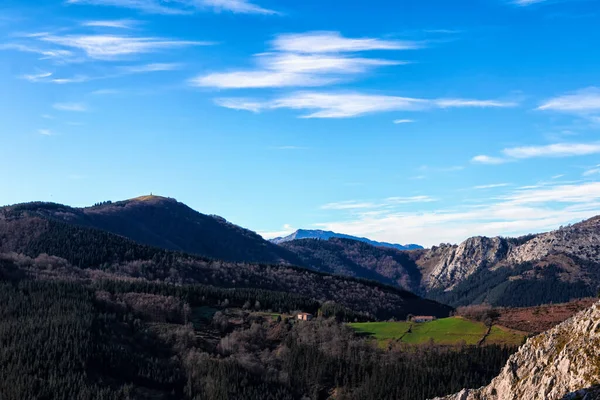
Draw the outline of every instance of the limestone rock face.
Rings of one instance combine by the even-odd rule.
[[[423,276],[422,285],[426,290],[437,289],[452,290],[455,286],[483,268],[498,268],[509,267],[527,262],[537,262],[550,259],[555,263],[562,261],[567,264],[577,265],[579,262],[567,261],[577,259],[600,264],[600,216],[570,226],[562,227],[557,230],[525,238],[509,239],[498,237],[471,237],[457,246],[445,244],[436,246],[422,253],[416,261],[422,271]]]
[[[496,237],[492,238],[484,237],[471,237],[457,246],[447,246],[440,248],[432,249],[432,258],[437,256],[436,264],[429,274],[426,285],[430,288],[444,288],[450,290],[457,284],[471,275],[481,268],[495,265],[503,259],[511,248],[511,245],[504,239]]]
[[[502,371],[488,386],[474,390],[466,389],[458,393],[437,400],[518,400],[522,399],[537,400],[600,399],[600,316],[600,302],[548,331],[530,339],[510,358]]]
[[[507,262],[512,263],[519,263],[538,260],[550,254],[554,254],[559,253],[574,256],[581,259],[596,262],[600,260],[600,218],[596,217],[577,224],[539,235],[520,246],[514,247],[507,258]]]

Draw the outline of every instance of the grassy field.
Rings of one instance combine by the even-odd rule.
[[[487,331],[487,327],[483,323],[472,321],[459,317],[451,317],[424,323],[393,322],[352,323],[348,324],[359,333],[374,337],[382,346],[387,344],[390,340],[399,340],[404,343],[413,344],[423,344],[432,340],[438,344],[452,345],[464,342],[472,345],[477,344]],[[502,327],[494,326],[484,344],[521,344],[524,334]],[[412,330],[408,331],[412,324]]]
[[[523,343],[526,333],[507,328],[503,326],[494,325],[491,330],[490,334],[486,339],[486,343],[497,344],[511,344],[509,345],[517,344],[519,345]]]

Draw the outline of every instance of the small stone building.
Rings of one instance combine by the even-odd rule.
[[[309,321],[313,319],[313,315],[309,313],[303,312],[302,312],[298,314],[297,317],[298,320]]]

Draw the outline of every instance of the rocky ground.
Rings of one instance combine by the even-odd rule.
[[[534,400],[595,399],[599,398],[600,370],[600,301],[592,306],[545,333],[531,338],[511,357],[502,371],[488,386],[478,389],[466,389],[456,394],[443,398],[443,400],[514,400],[527,399]]]

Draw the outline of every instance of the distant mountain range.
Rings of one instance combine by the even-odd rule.
[[[92,207],[77,208],[51,203],[30,203],[0,208],[0,252],[25,252],[29,257],[45,253],[69,259],[63,255],[48,253],[46,243],[55,239],[47,231],[48,221],[58,221],[73,227],[93,228],[133,240],[138,243],[177,252],[197,255],[224,262],[225,268],[240,269],[240,275],[232,284],[238,285],[244,270],[266,265],[298,266],[321,273],[361,278],[396,287],[453,306],[487,303],[498,306],[534,306],[539,304],[565,302],[577,298],[595,296],[600,288],[600,216],[550,232],[515,238],[492,237],[472,237],[457,245],[444,244],[430,249],[398,250],[397,246],[330,232],[298,230],[294,235],[269,242],[253,232],[230,223],[220,217],[202,214],[173,199],[156,196],[145,196],[123,201],[100,203]],[[271,276],[259,275],[266,285],[275,285]],[[243,267],[232,263],[246,263],[253,267]]]
[[[328,240],[332,238],[337,238],[353,240],[363,242],[378,247],[384,247],[393,248],[399,250],[410,250],[423,249],[422,246],[415,244],[409,244],[405,245],[374,241],[367,238],[354,236],[327,231],[319,230],[308,230],[300,229],[285,237],[280,237],[269,240],[273,243],[280,244],[294,240],[305,239],[311,239]]]

